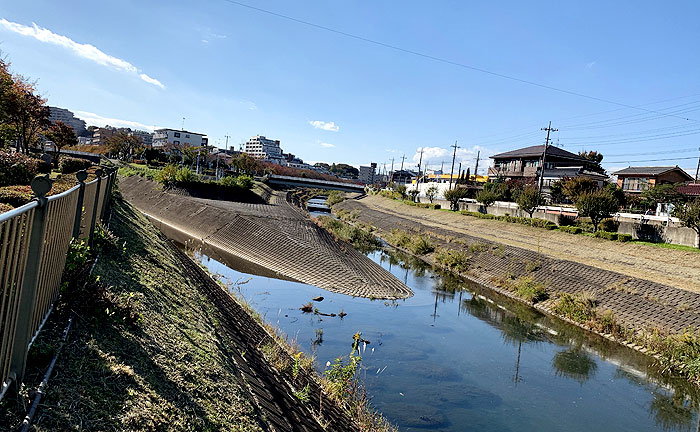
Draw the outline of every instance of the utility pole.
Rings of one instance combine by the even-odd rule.
[[[541,193],[543,185],[544,174],[546,157],[546,153],[548,148],[550,136],[550,132],[557,131],[559,130],[551,128],[551,122],[550,120],[548,127],[540,129],[547,132],[545,144],[543,153],[542,158],[542,163],[540,169],[540,173],[538,190]]]
[[[404,165],[404,160],[406,159],[405,154],[401,157],[401,166],[400,170],[403,171]]]
[[[389,183],[393,182],[394,166],[394,159],[392,156],[391,161],[391,169],[389,179]]]
[[[698,181],[700,170],[700,155],[698,159],[698,164],[696,170],[695,179],[695,183],[698,183]],[[699,150],[700,152],[700,147]]]
[[[480,151],[478,151],[476,161],[474,173],[475,177],[475,182],[478,175],[478,169],[480,157]]]
[[[184,131],[184,127],[185,117],[182,117],[182,131]]]
[[[453,176],[454,170],[454,164],[456,156],[456,151],[459,147],[460,148],[457,144],[457,141],[455,141],[455,143],[452,147],[454,148],[452,162],[450,179],[449,186],[448,190],[449,189],[451,189],[452,185]]]
[[[424,152],[423,148],[421,148],[419,161],[418,168],[418,177],[416,181],[416,190],[418,190],[418,186],[421,178],[421,171],[422,157]]]

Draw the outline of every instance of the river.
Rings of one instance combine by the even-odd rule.
[[[698,390],[681,379],[660,373],[646,356],[544,315],[531,308],[498,295],[480,286],[431,268],[421,261],[395,251],[375,251],[368,254],[371,259],[394,274],[414,291],[414,297],[400,301],[373,300],[336,294],[309,285],[258,276],[250,276],[202,254],[197,257],[212,273],[220,275],[233,284],[248,281],[237,286],[240,292],[269,323],[278,327],[310,354],[315,355],[320,373],[338,356],[347,356],[352,347],[352,335],[359,331],[369,343],[364,346],[359,374],[374,407],[403,431],[424,430],[459,431],[698,431]],[[299,308],[317,295],[325,298],[313,306],[323,313],[347,313],[343,318],[304,313]]]

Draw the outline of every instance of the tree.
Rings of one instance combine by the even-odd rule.
[[[700,198],[696,198],[693,200],[681,205],[676,206],[673,212],[673,216],[678,218],[683,225],[694,230],[698,237],[697,245],[700,249]]]
[[[12,84],[6,91],[4,95],[4,106],[6,121],[14,130],[17,151],[28,153],[29,148],[37,141],[40,132],[46,129],[49,125],[49,108],[45,105],[46,100],[36,93],[35,83],[20,75],[16,75],[12,77]]]
[[[54,145],[53,160],[54,167],[58,167],[59,158],[61,149],[64,147],[76,145],[78,141],[77,137],[72,128],[66,124],[60,121],[56,121],[48,130],[44,135],[48,139],[52,141]]]
[[[600,165],[604,157],[602,154],[596,151],[582,151],[578,154],[592,163],[586,168],[588,168],[595,172],[604,173],[605,171]]]
[[[466,170],[465,179],[467,184],[471,183],[471,179],[470,168],[467,168]]]
[[[606,191],[613,195],[613,196],[618,202],[618,207],[624,207],[627,202],[627,196],[624,192],[622,188],[618,187],[616,183],[606,183],[602,189]]]
[[[334,164],[330,167],[329,171],[334,174],[341,177],[358,178],[359,176],[359,170],[351,165],[341,163],[339,164]]]
[[[408,192],[408,195],[410,195],[411,199],[412,202],[416,202],[416,198],[419,194],[419,190],[417,189],[413,189]]]
[[[429,187],[426,191],[426,196],[429,200],[432,204],[434,200],[437,196],[438,194],[438,187],[433,185]]]
[[[520,192],[516,201],[520,209],[528,213],[531,219],[535,210],[542,202],[542,196],[537,187],[533,185],[528,185],[523,188],[521,192]]]
[[[575,203],[581,217],[589,217],[594,227],[594,232],[596,232],[599,224],[603,219],[608,218],[619,209],[620,205],[618,200],[609,192],[605,190],[596,190],[591,192],[584,192],[579,195]]]
[[[454,187],[454,188],[444,191],[443,195],[446,200],[450,202],[450,207],[453,212],[459,210],[459,199],[466,198],[468,194],[468,190],[464,188]]]
[[[140,152],[143,147],[143,143],[140,137],[126,133],[126,132],[121,131],[116,134],[106,139],[105,143],[111,152],[119,154],[123,158],[127,158]]]
[[[476,200],[482,204],[486,209],[494,203],[499,198],[497,193],[489,190],[484,189],[483,191],[479,192],[476,196]]]
[[[570,178],[565,178],[562,182],[562,190],[565,196],[567,196],[571,201],[576,202],[579,195],[588,192],[592,192],[598,189],[598,183],[589,178],[585,177],[572,177]]]
[[[645,190],[641,195],[641,204],[647,208],[656,208],[658,203],[670,203],[677,204],[683,201],[684,196],[678,191],[678,187],[684,185],[683,183],[679,183],[675,184],[661,184]]]

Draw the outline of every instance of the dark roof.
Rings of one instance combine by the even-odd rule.
[[[700,183],[694,183],[678,187],[678,192],[685,195],[698,196],[700,196]]]
[[[585,170],[580,166],[578,167],[563,167],[551,169],[545,169],[544,174],[545,178],[557,177],[555,178],[574,177],[585,177],[594,178],[598,179],[603,180],[607,179],[607,175],[595,172]]]
[[[492,159],[508,159],[530,157],[541,157],[544,149],[544,145],[536,145],[507,152],[491,156]],[[547,151],[547,156],[554,156],[590,162],[586,159],[578,155],[554,146],[548,146]]]
[[[664,166],[662,167],[629,167],[618,171],[612,174],[615,175],[632,175],[655,176],[660,175],[666,173],[670,171],[677,171],[689,180],[693,178],[689,175],[682,169],[677,166]]]

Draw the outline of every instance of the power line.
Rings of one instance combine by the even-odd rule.
[[[698,158],[694,156],[693,157],[671,158],[658,159],[636,160],[628,160],[610,161],[606,161],[607,164],[618,163],[627,163],[650,162],[670,161],[685,160],[694,160]]]
[[[221,0],[226,2],[280,18],[350,38],[408,54],[459,67],[509,80],[558,92],[570,95],[637,110],[660,114],[658,111],[650,110],[643,108],[577,92],[556,87],[500,73],[454,61],[390,44],[332,28],[268,10],[233,0]],[[689,121],[700,122],[699,120],[668,114],[666,116],[674,117]]]

